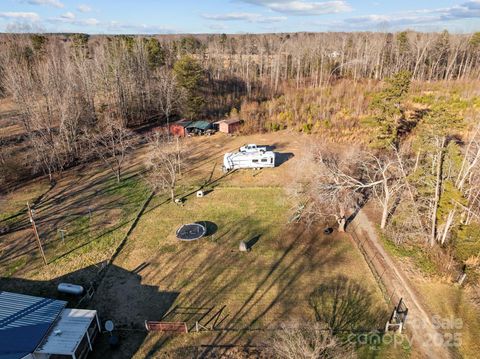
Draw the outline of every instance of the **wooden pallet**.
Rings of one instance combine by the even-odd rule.
[[[147,330],[147,331],[158,332],[182,333],[188,333],[187,323],[183,322],[161,322],[149,321],[145,321],[145,326]]]

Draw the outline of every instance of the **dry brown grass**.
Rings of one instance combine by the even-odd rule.
[[[17,135],[24,133],[24,130],[20,123],[15,119],[17,112],[17,107],[13,100],[10,97],[6,98],[0,99],[0,138],[12,136]]]
[[[206,189],[214,189],[204,199],[188,196],[184,208],[165,202],[165,195],[159,195],[149,206],[99,290],[92,306],[98,309],[102,318],[112,318],[120,325],[141,327],[144,319],[160,320],[167,310],[176,306],[214,308],[210,315],[225,305],[223,316],[229,314],[222,325],[236,329],[225,333],[194,334],[169,340],[164,344],[165,337],[151,336],[144,338],[140,332],[127,332],[129,339],[122,342],[122,350],[112,353],[99,346],[96,357],[127,357],[136,353],[136,357],[157,357],[178,347],[208,343],[245,343],[265,339],[259,332],[242,330],[274,327],[287,319],[314,320],[314,313],[308,302],[309,294],[321,284],[343,275],[372,294],[372,309],[385,310],[381,294],[361,255],[346,237],[340,235],[324,236],[321,227],[310,230],[287,223],[291,204],[283,189],[295,168],[295,161],[302,155],[305,140],[315,140],[314,136],[303,135],[288,131],[232,138],[221,134],[210,137],[188,139],[190,150],[187,167],[183,174],[179,194],[191,193],[209,181]],[[87,168],[68,172],[39,208],[37,216],[57,219],[51,223],[44,222],[40,230],[54,236],[56,228],[69,225],[75,232],[70,234],[71,247],[63,248],[58,238],[47,249],[47,254],[54,260],[47,268],[43,268],[33,246],[27,254],[29,260],[28,265],[18,267],[11,281],[32,281],[39,287],[73,271],[80,273],[110,256],[148,192],[139,176],[134,182],[118,187],[107,170],[96,164]],[[295,156],[277,168],[259,171],[238,171],[224,178],[220,168],[224,152],[236,149],[246,143],[275,145],[278,152],[291,153]],[[214,222],[219,228],[214,235],[195,243],[182,243],[175,239],[175,230],[183,223],[202,220]],[[133,156],[129,173],[137,173],[147,150],[142,147]],[[191,325],[202,315],[175,312],[166,319],[185,320]],[[239,253],[239,240],[250,240],[260,236],[250,253]],[[84,210],[90,206],[95,206],[94,222],[88,225],[88,215]],[[28,233],[18,232],[17,237],[10,237],[20,243],[28,238]],[[138,273],[132,271],[143,262],[149,265]],[[105,229],[114,229],[111,233],[101,236]],[[55,296],[55,291],[50,291],[46,295]]]
[[[153,351],[157,355],[163,351],[186,345],[235,343],[244,344],[252,340],[258,343],[266,337],[256,332],[244,331],[240,329],[255,330],[276,327],[290,319],[315,321],[314,312],[308,302],[310,293],[322,283],[327,283],[342,274],[372,294],[372,308],[386,310],[381,295],[360,253],[352,249],[352,245],[346,236],[337,235],[325,236],[320,228],[310,231],[296,225],[286,225],[289,205],[281,188],[232,188],[224,186],[216,189],[205,198],[188,200],[183,208],[169,203],[159,206],[154,203],[151,210],[143,218],[121,256],[115,264],[129,273],[144,262],[149,265],[141,272],[135,295],[126,300],[122,299],[123,293],[129,292],[123,272],[106,278],[100,291],[101,297],[118,298],[113,302],[98,302],[99,309],[119,323],[134,323],[137,327],[145,319],[160,320],[168,308],[159,307],[145,318],[142,307],[154,299],[157,293],[143,296],[141,287],[157,288],[160,292],[179,293],[172,305],[187,308],[212,308],[211,316],[225,304],[224,315],[229,314],[222,326],[236,330],[226,334],[212,333],[201,338],[195,335],[187,339],[176,338],[170,345],[153,350],[158,342],[146,340],[136,354],[139,358]],[[213,221],[219,228],[213,236],[194,243],[179,242],[175,237],[175,231],[181,224],[201,220]],[[174,312],[164,320],[185,321],[192,327],[204,312],[191,309],[188,314]],[[239,253],[238,248],[240,240],[248,241],[259,235],[259,239],[250,253]]]
[[[225,305],[223,316],[229,314],[222,326],[234,329],[230,332],[221,333],[193,334],[188,337],[168,338],[169,344],[162,344],[166,338],[153,335],[139,341],[141,345],[135,356],[139,358],[146,356],[157,357],[177,348],[189,345],[261,342],[266,337],[257,331],[243,331],[242,329],[263,329],[277,326],[289,318],[311,321],[315,320],[314,313],[308,302],[309,294],[321,284],[343,275],[373,294],[372,307],[385,311],[381,294],[361,255],[346,237],[340,235],[324,236],[321,226],[310,231],[297,225],[287,225],[291,205],[283,189],[295,167],[295,158],[302,155],[305,139],[315,138],[284,131],[276,133],[233,138],[219,134],[210,138],[195,138],[190,141],[192,166],[183,174],[183,192],[194,191],[211,177],[214,181],[222,176],[220,171],[221,159],[225,151],[235,149],[246,143],[275,145],[278,152],[292,152],[296,156],[274,170],[252,171],[240,171],[221,179],[205,198],[188,197],[183,207],[166,202],[166,196],[159,196],[150,205],[115,264],[116,269],[104,280],[98,297],[115,299],[95,303],[101,311],[121,324],[141,326],[144,319],[161,320],[166,311],[176,306],[190,308],[188,314],[176,310],[164,320],[188,321],[190,327],[206,312],[192,308],[212,308],[210,316]],[[182,224],[196,221],[209,221],[215,223],[218,228],[214,235],[193,243],[179,242],[175,237],[175,230]],[[251,240],[260,235],[251,252],[242,254],[238,250],[239,242]],[[134,270],[141,265],[147,265],[139,274]],[[176,300],[168,301],[173,292]]]

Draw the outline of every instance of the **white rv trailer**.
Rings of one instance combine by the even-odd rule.
[[[223,167],[224,171],[228,171],[236,169],[245,169],[252,168],[250,169],[270,168],[275,167],[275,153],[272,151],[260,151],[256,152],[246,152],[226,153],[224,156],[224,160]]]

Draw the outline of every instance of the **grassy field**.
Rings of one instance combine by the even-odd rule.
[[[169,203],[163,204],[163,199],[159,198],[151,204],[115,265],[117,269],[110,272],[105,279],[97,297],[116,298],[108,302],[99,301],[95,305],[118,323],[140,327],[145,319],[153,320],[184,321],[192,328],[197,320],[204,324],[222,309],[220,320],[224,319],[220,327],[230,329],[227,333],[191,337],[193,341],[177,339],[166,345],[169,351],[179,346],[205,344],[211,345],[257,343],[266,337],[257,333],[293,320],[312,323],[315,319],[315,311],[309,302],[312,293],[326,285],[338,281],[355,288],[368,298],[369,307],[361,309],[369,316],[373,327],[379,323],[376,319],[385,315],[386,308],[379,291],[360,253],[353,249],[349,238],[338,234],[324,235],[321,229],[308,230],[298,225],[287,223],[289,205],[282,188],[272,187],[243,188],[220,186],[203,198],[189,198],[183,207]],[[179,242],[175,237],[175,231],[182,223],[210,221],[210,236],[194,243]],[[159,341],[145,340],[139,347],[137,357],[161,355],[154,348]],[[251,251],[247,253],[238,252],[240,240],[250,243]],[[348,298],[336,298],[340,304],[351,305]],[[359,324],[356,318],[348,324],[353,328]],[[165,344],[157,349],[165,351]],[[349,321],[346,317],[338,320]]]
[[[12,193],[7,194],[0,197],[0,205],[1,211],[0,216],[0,220],[3,225],[14,222],[16,219],[15,217],[26,210],[26,203],[29,202],[31,203],[48,191],[49,187],[48,180],[41,180],[36,182],[28,184],[27,185]]]
[[[284,188],[295,169],[297,158],[301,157],[306,136],[284,131],[278,133],[245,137],[216,136],[188,139],[189,153],[177,195],[186,199],[183,206],[172,204],[161,193],[152,199],[117,258],[108,269],[90,307],[98,309],[102,320],[113,319],[120,329],[122,344],[120,351],[110,352],[102,338],[94,354],[98,358],[158,357],[168,352],[175,358],[178,349],[201,345],[246,344],[262,344],[280,324],[295,321],[307,323],[320,319],[337,321],[345,329],[371,329],[383,326],[388,310],[376,283],[361,255],[348,237],[335,232],[331,235],[323,234],[324,224],[308,229],[296,224],[288,224],[292,206]],[[2,247],[0,288],[56,297],[55,286],[59,281],[69,281],[85,285],[97,274],[101,263],[110,258],[125,235],[150,192],[141,174],[145,148],[141,148],[132,155],[123,180],[117,185],[110,172],[100,164],[68,171],[44,197],[36,208],[36,216],[49,264],[43,267],[25,216],[15,223],[15,230],[0,238]],[[259,171],[239,171],[224,177],[220,169],[222,154],[245,143],[271,144],[288,160],[277,168]],[[152,320],[186,321],[191,328],[197,321],[209,327],[216,319],[217,327],[225,330],[174,337],[148,335],[142,330],[145,319]],[[174,233],[181,224],[205,220],[210,231],[207,237],[192,243],[179,242]],[[362,357],[390,357],[390,348],[359,348]],[[12,213],[26,198],[15,192],[9,195]],[[204,198],[195,198],[195,191],[201,187],[210,191]],[[240,241],[246,241],[251,249],[248,253],[238,251]],[[357,311],[358,315],[335,312],[336,307]],[[31,196],[46,190],[40,181]],[[58,229],[66,229],[66,242],[61,242]],[[401,357],[408,356],[410,352],[409,348],[401,351]],[[317,301],[325,305],[314,306]]]
[[[0,238],[0,272],[3,277],[13,277],[34,281],[49,281],[81,270],[86,266],[95,265],[109,258],[123,237],[140,206],[148,196],[149,191],[143,180],[137,174],[136,170],[126,174],[125,179],[118,185],[108,171],[99,168],[86,171],[74,171],[59,179],[57,185],[47,192],[48,186],[45,181],[40,181],[36,185],[30,185],[27,189],[13,192],[6,196],[7,209],[12,208],[8,213],[16,213],[11,211],[21,211],[12,219],[3,220],[2,224],[9,220],[11,229],[10,233]],[[42,262],[26,212],[22,211],[25,207],[25,202],[41,194],[45,193],[41,200],[35,207],[35,219],[49,265],[45,267]],[[63,242],[59,230],[65,230]],[[85,277],[83,284],[88,284],[89,278]]]
[[[442,331],[446,333],[457,333],[459,346],[452,346],[452,351],[455,357],[468,358],[477,358],[480,351],[480,343],[477,338],[480,333],[480,313],[477,308],[472,303],[472,299],[468,290],[454,286],[453,284],[444,282],[439,280],[431,280],[427,282],[422,280],[417,280],[413,282],[424,298],[427,306],[433,313],[437,313],[445,324],[445,328]],[[455,320],[460,320],[460,328],[454,327]]]

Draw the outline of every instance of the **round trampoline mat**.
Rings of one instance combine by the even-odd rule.
[[[187,224],[183,225],[177,230],[176,235],[177,239],[184,241],[192,241],[197,240],[204,236],[205,235],[207,230],[206,226],[200,223],[190,223],[192,224]]]

